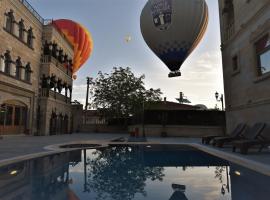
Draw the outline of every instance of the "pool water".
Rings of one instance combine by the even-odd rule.
[[[147,146],[143,145],[125,146],[109,146],[111,147],[68,152],[27,161],[0,168],[0,199],[24,200],[92,200],[144,200],[148,199],[153,200],[213,200],[217,199],[224,200],[231,199],[242,200],[258,200],[269,199],[268,194],[268,186],[270,182],[270,177],[260,174],[188,147],[174,146],[170,145],[155,145]]]

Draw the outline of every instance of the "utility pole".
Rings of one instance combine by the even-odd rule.
[[[86,112],[89,102],[88,104],[89,94],[89,89],[90,81],[90,77],[85,78],[87,79],[87,85],[86,98],[85,110]]]
[[[90,81],[90,77],[85,78],[87,79],[87,84],[86,99],[85,107],[84,116],[84,122],[86,125],[87,118],[86,120],[87,116],[87,109],[89,102],[88,104],[89,94],[89,89]]]

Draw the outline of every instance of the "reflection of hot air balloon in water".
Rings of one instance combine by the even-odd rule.
[[[78,71],[80,68],[87,60],[90,56],[92,52],[93,47],[93,43],[91,35],[89,31],[81,25],[78,23],[71,20],[64,19],[60,19],[58,20],[54,20],[53,23],[66,37],[71,44],[73,44],[74,48],[73,69],[72,67],[73,74]],[[73,75],[75,79],[76,76],[77,75]]]
[[[208,22],[208,8],[205,0],[149,0],[145,6],[141,14],[141,32],[147,44],[153,51],[168,67],[171,71],[168,77],[180,76],[181,74],[179,70],[184,61],[188,57],[198,44],[202,38],[206,30]]]

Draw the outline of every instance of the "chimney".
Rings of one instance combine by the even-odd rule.
[[[183,103],[183,92],[180,92],[179,101],[179,103]]]
[[[166,97],[164,97],[164,101],[166,104],[167,99],[166,101]]]

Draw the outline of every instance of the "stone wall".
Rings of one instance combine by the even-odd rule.
[[[72,120],[70,99],[68,99],[64,96],[65,90],[63,89],[61,94],[55,94],[57,98],[53,98],[52,95],[44,96],[41,89],[41,78],[44,73],[47,76],[53,74],[60,78],[72,88],[72,80],[71,73],[58,63],[51,61],[47,63],[41,63],[43,50],[43,44],[45,39],[56,42],[71,59],[73,56],[73,47],[60,32],[50,25],[45,26],[42,18],[38,18],[36,12],[27,8],[20,0],[0,0],[0,54],[0,64],[3,63],[3,59],[1,58],[7,50],[10,51],[11,58],[14,63],[20,55],[23,67],[30,61],[32,70],[30,83],[18,77],[15,77],[12,73],[0,72],[0,105],[1,105],[8,101],[9,102],[15,101],[20,102],[27,106],[28,112],[26,129],[29,129],[29,133],[33,135],[49,135],[49,128],[50,122],[49,118],[53,111],[57,114],[69,115],[69,122]],[[19,28],[18,23],[22,18],[24,22],[26,32],[31,27],[32,28],[34,37],[32,46],[27,44],[27,32],[24,33],[24,38],[19,38]],[[13,10],[13,13],[16,23],[14,23],[14,31],[11,33],[6,29],[7,13]],[[71,96],[69,89],[67,92],[69,97]],[[69,124],[69,132],[71,129],[70,123]],[[24,132],[19,132],[16,134],[20,134]]]
[[[50,98],[42,98],[42,96],[39,100],[40,110],[40,117],[41,115],[40,122],[40,128],[39,135],[50,135],[50,121],[52,113],[55,112],[56,115],[60,115],[60,114],[69,116],[68,117],[69,124],[68,128],[68,132],[72,131],[71,130],[72,112],[71,105],[59,100]],[[55,134],[60,134],[58,133],[57,133]]]
[[[1,104],[8,100],[16,100],[24,102],[27,104],[29,110],[28,123],[28,127],[30,131],[30,134],[34,134],[36,131],[36,123],[34,123],[36,120],[37,100],[38,96],[39,74],[40,61],[41,47],[42,29],[42,25],[37,19],[33,17],[32,13],[28,11],[25,6],[16,0],[12,1],[8,0],[2,0],[0,3],[0,25],[1,23],[0,32],[0,55],[3,55],[9,49],[13,61],[15,61],[19,55],[20,56],[23,64],[25,66],[27,62],[31,62],[31,70],[33,71],[31,75],[31,79],[30,83],[19,80],[14,77],[4,74],[0,73],[0,104]],[[35,38],[33,42],[33,48],[28,47],[25,42],[26,40],[24,37],[24,42],[20,41],[17,36],[17,29],[16,25],[14,35],[10,34],[5,30],[6,18],[5,13],[9,12],[12,9],[14,12],[15,21],[19,22],[23,18],[26,30],[31,26],[32,27]]]
[[[199,137],[211,135],[218,135],[222,136],[225,132],[223,127],[213,126],[189,126],[171,125],[163,127],[162,125],[145,125],[144,128],[146,136],[154,136],[158,137],[162,136],[162,133],[165,133],[166,136],[173,137]],[[143,135],[143,130],[142,125],[132,125],[134,126],[129,126],[129,133],[137,133],[136,128],[138,131],[139,135]]]
[[[221,31],[222,39],[222,51],[223,67],[224,85],[226,104],[226,110],[227,132],[229,132],[240,122],[246,123],[250,126],[257,122],[267,122],[270,126],[270,120],[269,116],[270,112],[270,73],[266,73],[261,76],[258,72],[258,60],[255,48],[255,44],[259,39],[265,35],[270,34],[270,20],[269,16],[270,10],[270,0],[250,1],[242,1],[234,0],[234,28],[229,38],[225,37],[227,33],[226,23],[224,10],[224,0],[219,0],[220,8]]]
[[[82,124],[80,131],[82,133],[126,133],[126,134],[128,133],[128,129],[122,126],[116,126],[102,125],[98,124],[94,125],[92,125],[86,124],[88,125]]]

